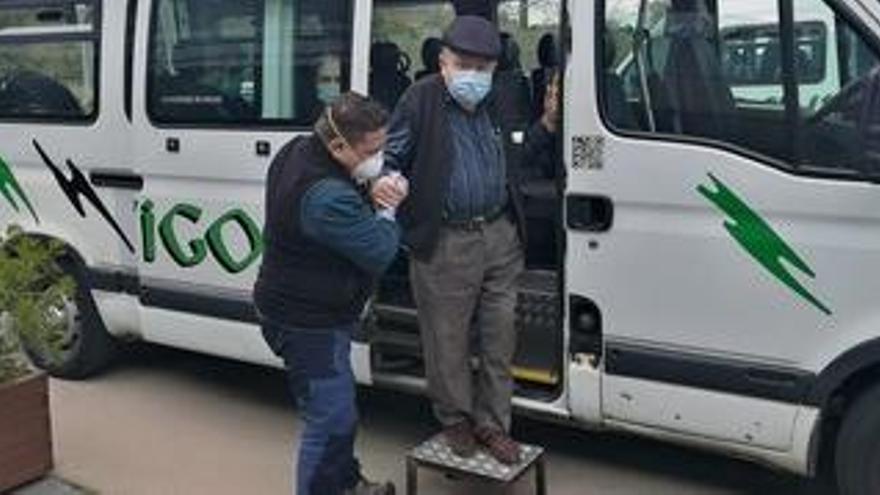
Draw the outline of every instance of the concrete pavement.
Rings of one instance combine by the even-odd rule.
[[[112,495],[290,494],[292,453],[291,444],[301,424],[284,396],[283,376],[277,371],[145,345],[108,373],[87,382],[51,382],[57,472],[58,476]],[[761,494],[788,495],[797,493],[798,480],[742,462],[649,441],[612,434],[586,433],[521,419],[516,424],[516,434],[525,441],[544,445],[548,450],[549,493],[554,495],[631,494]],[[361,395],[362,428],[357,445],[367,472],[373,478],[394,480],[402,494],[404,477],[403,454],[431,434],[433,427],[427,403],[420,398],[385,391],[365,390]],[[422,472],[421,494],[489,495],[502,492],[487,485],[457,483],[439,475]],[[532,493],[527,479],[513,491],[516,495]]]
[[[67,482],[53,477],[48,477],[12,491],[11,495],[94,495],[81,488],[74,486]]]

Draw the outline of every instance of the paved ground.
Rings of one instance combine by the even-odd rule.
[[[89,492],[79,488],[63,480],[52,477],[48,477],[40,480],[29,485],[13,491],[11,495],[90,495]]]
[[[53,382],[51,388],[58,476],[106,494],[136,495],[173,494],[287,494],[290,483],[290,442],[301,426],[283,395],[282,375],[276,371],[146,346],[105,375],[87,382]],[[798,480],[745,463],[639,439],[612,434],[585,433],[519,419],[516,430],[519,438],[546,446],[550,452],[548,470],[551,495],[774,494],[797,494]],[[402,493],[403,471],[402,453],[428,436],[432,427],[426,403],[421,399],[391,392],[366,390],[362,395],[363,426],[358,445],[368,472],[375,477],[395,479]],[[461,485],[437,475],[423,474],[423,494],[489,495],[501,492],[485,485]],[[518,486],[515,494],[531,493],[528,486]]]

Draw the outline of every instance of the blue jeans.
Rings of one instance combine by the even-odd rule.
[[[289,327],[264,320],[262,326],[263,335],[272,350],[284,360],[289,390],[304,418],[305,426],[301,436],[296,477],[296,495],[337,495],[357,484],[360,470],[354,451],[357,417],[354,376],[350,364],[351,335],[356,324],[335,328],[308,329]]]

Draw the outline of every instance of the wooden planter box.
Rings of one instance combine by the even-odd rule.
[[[0,384],[0,493],[40,478],[47,474],[53,467],[49,405],[48,380],[46,374],[36,374],[8,384]]]

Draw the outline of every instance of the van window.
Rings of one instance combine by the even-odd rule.
[[[440,0],[376,0],[374,4],[371,53],[370,95],[389,108],[393,108],[402,94],[413,82],[437,72],[442,33],[456,16],[452,2]],[[551,73],[556,70],[559,56],[556,37],[558,33],[562,0],[499,0],[495,14],[502,41],[503,50],[497,67],[495,94],[509,100],[502,103],[514,120],[535,120],[543,109],[543,95]]]
[[[877,56],[860,32],[822,0],[798,0],[788,12],[780,12],[777,2],[759,2],[688,0],[610,0],[605,2],[604,69],[602,80],[604,117],[617,130],[702,138],[731,145],[762,156],[788,170],[849,175],[880,172],[880,161],[871,150],[880,148],[877,129],[880,124],[880,66]]]
[[[11,4],[7,6],[0,4],[0,118],[7,119],[71,121],[93,119],[97,111],[97,55],[99,39],[98,5],[91,1],[54,1],[41,5],[37,2]]]
[[[393,0],[377,0],[374,4],[370,58],[369,91],[371,96],[382,103],[389,109],[393,109],[402,94],[414,81],[438,72],[438,60],[440,49],[440,39],[444,30],[456,16],[452,3],[428,0],[409,2],[401,2]]]
[[[779,25],[732,25],[722,28],[721,33],[722,66],[724,70],[724,75],[733,87],[753,86],[781,84],[782,80],[781,58],[774,55],[779,53]],[[796,24],[795,30],[798,81],[805,84],[816,84],[822,82],[827,75],[826,62],[826,53],[828,41],[828,33],[825,25],[821,22],[806,21]]]
[[[352,27],[352,1],[348,0],[160,0],[155,3],[152,22],[149,60],[148,109],[152,120],[166,124],[285,125],[310,126],[326,103],[349,88]]]
[[[500,31],[510,34],[517,42],[520,48],[520,55],[519,64],[524,68],[536,68],[541,67],[542,63],[538,49],[541,39],[550,36],[554,37],[558,34],[561,8],[561,0],[500,0],[498,10],[498,23]],[[546,59],[543,63],[547,64]]]
[[[498,23],[502,38],[503,53],[499,65],[499,73],[496,79],[496,94],[502,98],[502,106],[507,107],[508,120],[521,121],[518,115],[519,111],[510,112],[510,108],[525,105],[528,110],[528,119],[534,121],[540,117],[544,109],[544,98],[553,74],[559,69],[560,59],[558,41],[559,26],[561,11],[561,0],[501,0],[498,6]],[[511,101],[510,95],[521,91],[520,86],[525,87],[526,97]],[[519,82],[521,76],[525,76],[524,82]]]

